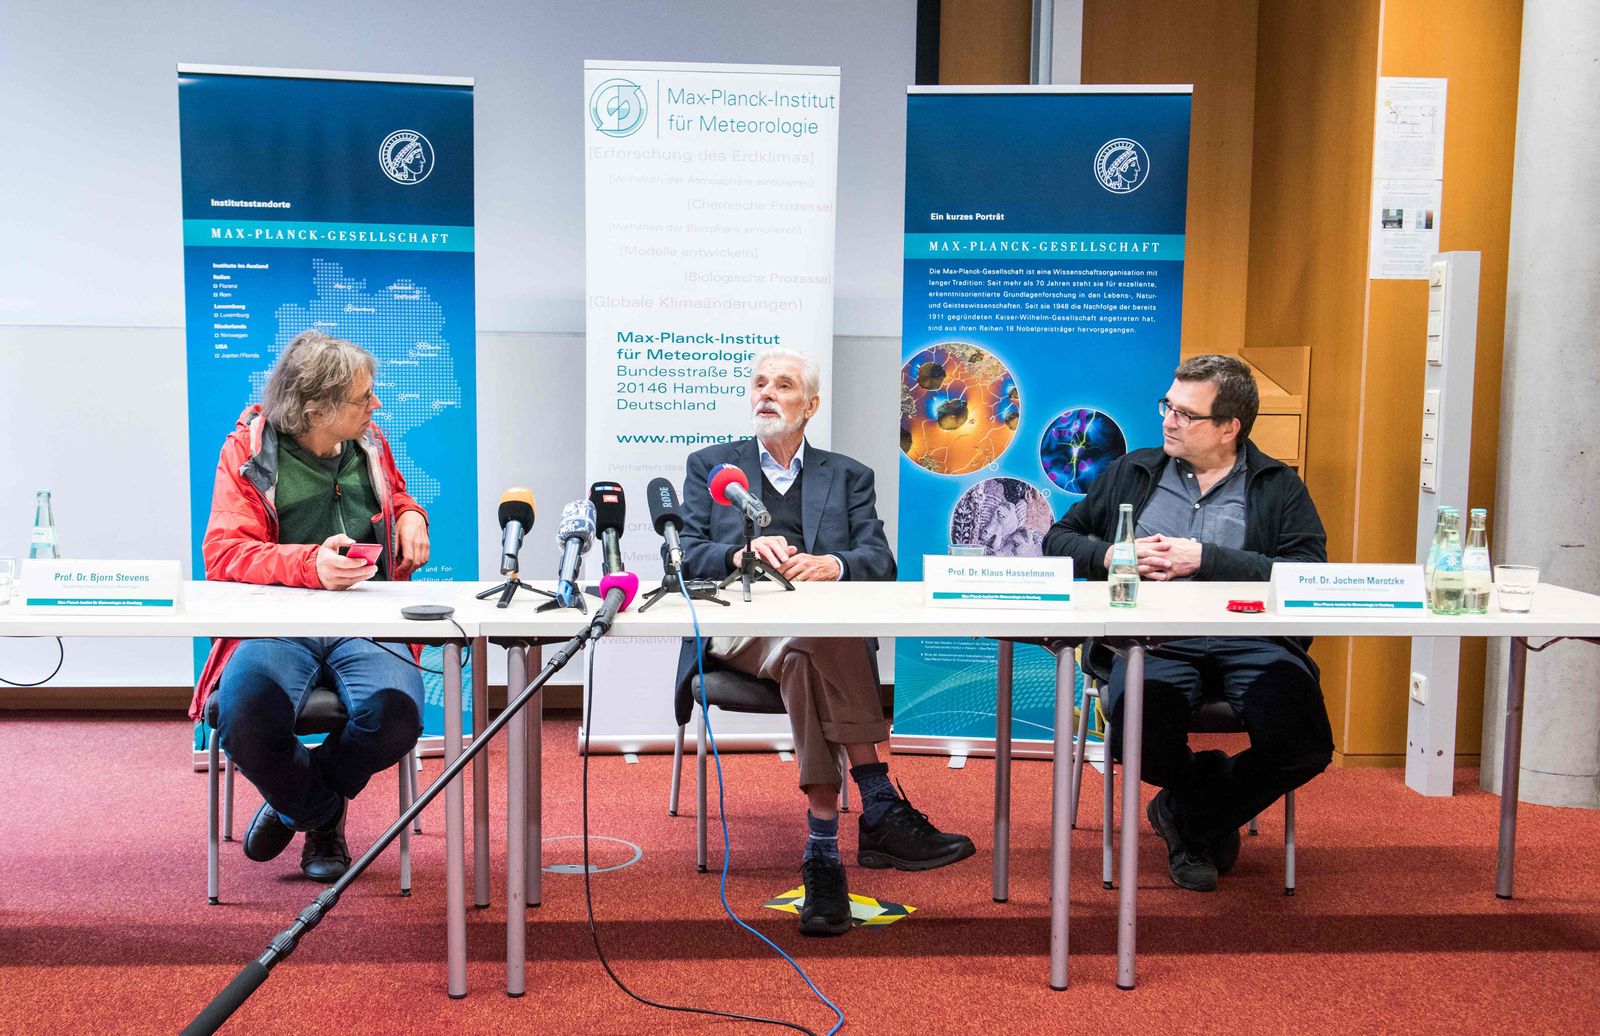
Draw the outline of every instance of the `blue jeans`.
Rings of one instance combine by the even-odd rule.
[[[422,678],[406,647],[353,638],[276,638],[244,640],[229,660],[216,690],[220,746],[286,824],[305,831],[333,819],[346,799],[356,798],[373,775],[395,765],[411,750],[421,733]],[[307,749],[294,734],[295,721],[309,692],[320,686],[336,691],[344,703],[350,720],[315,749]]]
[[[1238,829],[1285,793],[1308,782],[1329,765],[1334,747],[1316,665],[1297,643],[1283,638],[1193,638],[1166,642],[1146,652],[1142,779],[1173,793],[1183,840],[1202,846],[1213,845],[1226,831]],[[1238,715],[1250,739],[1250,746],[1231,757],[1219,750],[1192,752],[1187,741],[1190,712],[1203,696],[1222,696]],[[1126,659],[1118,655],[1110,679],[1111,751],[1114,759],[1122,759],[1121,733]]]

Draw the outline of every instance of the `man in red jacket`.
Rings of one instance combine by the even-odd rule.
[[[344,591],[369,579],[408,579],[430,556],[426,513],[406,490],[385,438],[371,420],[381,403],[373,391],[374,358],[358,346],[310,329],[292,340],[270,376],[263,403],[246,408],[221,451],[203,553],[207,578]],[[203,717],[209,695],[215,694],[220,746],[265,798],[244,836],[244,854],[261,862],[279,856],[299,830],[307,832],[300,865],[308,877],[330,883],[343,875],[351,862],[343,831],[346,801],[360,793],[372,775],[399,763],[421,735],[422,682],[418,668],[404,650],[359,638],[274,638],[214,641],[191,707],[191,718]],[[306,749],[293,733],[305,697],[314,687],[329,687],[341,696],[350,720],[315,749]],[[375,564],[341,552],[356,543],[380,548]]]

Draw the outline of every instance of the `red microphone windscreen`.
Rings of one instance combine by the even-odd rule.
[[[738,466],[724,463],[711,470],[708,480],[708,488],[711,496],[716,503],[725,506],[732,506],[732,502],[727,498],[726,491],[730,485],[737,485],[747,490],[749,486],[748,478]]]

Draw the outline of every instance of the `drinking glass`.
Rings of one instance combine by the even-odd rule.
[[[9,604],[16,585],[17,569],[17,558],[10,556],[0,556],[0,607]]]
[[[1538,583],[1539,570],[1536,566],[1513,565],[1495,565],[1494,570],[1494,582],[1499,610],[1504,612],[1523,613],[1530,611],[1532,598]]]

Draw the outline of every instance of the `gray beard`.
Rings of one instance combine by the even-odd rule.
[[[752,427],[757,437],[761,439],[773,438],[793,433],[804,423],[800,419],[792,423],[786,422],[780,415],[768,415],[752,413]]]

